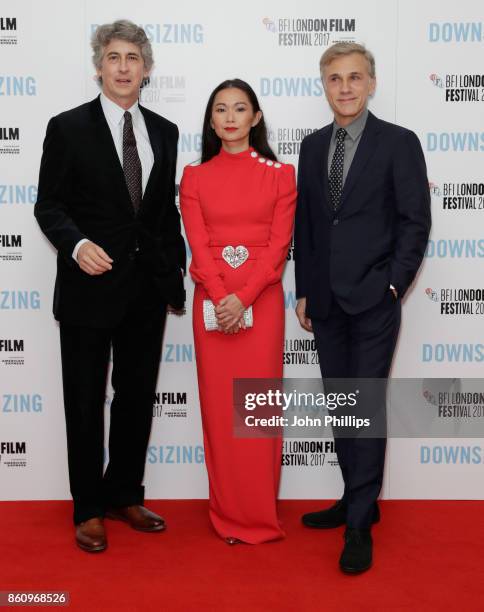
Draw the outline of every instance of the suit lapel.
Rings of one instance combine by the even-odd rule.
[[[318,173],[321,178],[322,183],[323,203],[323,208],[326,214],[330,215],[332,210],[331,208],[329,194],[328,165],[328,158],[332,132],[332,124],[323,128],[321,135],[321,143],[320,147],[321,153],[321,158],[318,164]]]
[[[95,137],[98,148],[96,154],[102,161],[102,165],[106,167],[107,171],[115,177],[115,186],[118,190],[119,194],[119,199],[124,207],[134,214],[132,203],[126,183],[123,169],[120,162],[118,154],[115,147],[110,129],[101,106],[100,97],[99,95],[92,103],[91,109],[94,123],[95,133]]]
[[[378,120],[373,114],[369,112],[366,124],[349,170],[343,189],[341,199],[340,208],[343,206],[354,188],[357,181],[369,160],[373,154],[377,144],[378,124]]]
[[[123,206],[128,209],[131,214],[135,214],[134,213],[122,166],[114,144],[109,126],[103,112],[99,95],[91,104],[91,108],[95,129],[95,134],[96,140],[99,146],[97,153],[103,162],[116,178],[116,185],[119,191],[120,200]],[[151,114],[147,112],[145,108],[140,105],[139,108],[143,115],[154,157],[154,163],[143,196],[141,206],[151,195],[162,165],[162,137],[157,125]]]
[[[145,108],[140,105],[139,108],[143,115],[154,157],[154,161],[152,169],[149,176],[145,191],[143,195],[142,204],[149,199],[154,186],[161,169],[162,161],[162,137],[159,129],[151,114],[147,112]]]

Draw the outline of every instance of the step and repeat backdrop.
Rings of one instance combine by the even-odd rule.
[[[337,41],[364,42],[376,55],[377,91],[369,106],[377,116],[415,130],[426,155],[432,200],[433,228],[422,271],[404,303],[403,322],[392,377],[448,378],[450,389],[457,378],[481,378],[484,370],[484,79],[482,57],[484,50],[484,19],[479,0],[387,0],[331,2],[326,0],[266,1],[230,8],[189,0],[161,3],[154,0],[139,2],[117,1],[3,0],[0,5],[0,499],[69,499],[58,329],[51,313],[56,254],[38,229],[33,214],[43,138],[49,117],[97,96],[89,39],[98,24],[125,17],[144,27],[153,45],[156,62],[149,86],[142,90],[141,103],[176,123],[180,129],[177,182],[185,165],[200,157],[202,115],[210,92],[220,81],[237,76],[251,83],[258,95],[269,126],[271,146],[282,161],[297,165],[301,138],[332,120],[319,79],[319,58],[327,47]],[[147,497],[156,498],[205,498],[207,491],[190,311],[194,284],[187,278],[187,314],[168,317],[158,386],[153,408],[153,428],[146,464]],[[397,438],[389,440],[383,497],[389,498],[484,498],[484,439]],[[341,493],[342,483],[331,438],[320,440],[286,439],[284,448],[281,498],[335,498]],[[285,377],[318,377],[319,371],[313,338],[296,324],[293,255],[291,248],[284,278],[286,312]],[[105,408],[107,428],[112,391],[108,384]],[[424,394],[432,403],[432,392]]]

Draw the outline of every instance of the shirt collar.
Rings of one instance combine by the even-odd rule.
[[[109,124],[115,126],[119,125],[121,121],[124,117],[125,110],[107,97],[104,93],[101,93],[100,96],[101,105],[105,116]],[[139,108],[138,101],[135,102],[128,110],[131,114],[134,122],[135,121],[139,112]]]
[[[369,109],[365,108],[361,115],[354,120],[354,121],[344,128],[346,131],[348,136],[354,141],[360,136],[366,124],[368,116],[368,110]],[[337,130],[342,126],[338,125],[336,121],[333,121],[333,127],[332,138],[335,139]]]

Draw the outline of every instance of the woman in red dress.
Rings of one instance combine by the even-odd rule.
[[[254,439],[235,437],[233,429],[233,378],[281,378],[283,373],[284,305],[281,279],[292,234],[296,197],[294,166],[279,163],[268,144],[265,124],[256,95],[247,83],[236,79],[220,84],[209,97],[203,128],[201,165],[185,167],[181,185],[181,210],[186,233],[192,252],[191,275],[196,284],[193,308],[193,324],[206,462],[209,478],[209,515],[216,532],[230,544],[243,542],[255,544],[284,537],[276,508],[281,466],[282,440],[281,436]],[[206,331],[204,322],[203,300],[211,300],[215,306],[217,331]],[[253,313],[253,327],[246,328],[242,314],[251,305]],[[222,252],[227,245],[233,247],[240,258],[233,252]]]

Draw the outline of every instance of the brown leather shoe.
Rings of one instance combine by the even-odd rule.
[[[105,550],[107,546],[107,541],[102,517],[95,517],[79,524],[76,527],[76,532],[75,536],[77,545],[83,550],[87,552],[100,552]]]
[[[118,520],[126,522],[134,529],[145,532],[156,532],[165,530],[166,526],[164,519],[141,505],[135,505],[119,508],[111,508],[106,513],[106,517],[114,520]]]

